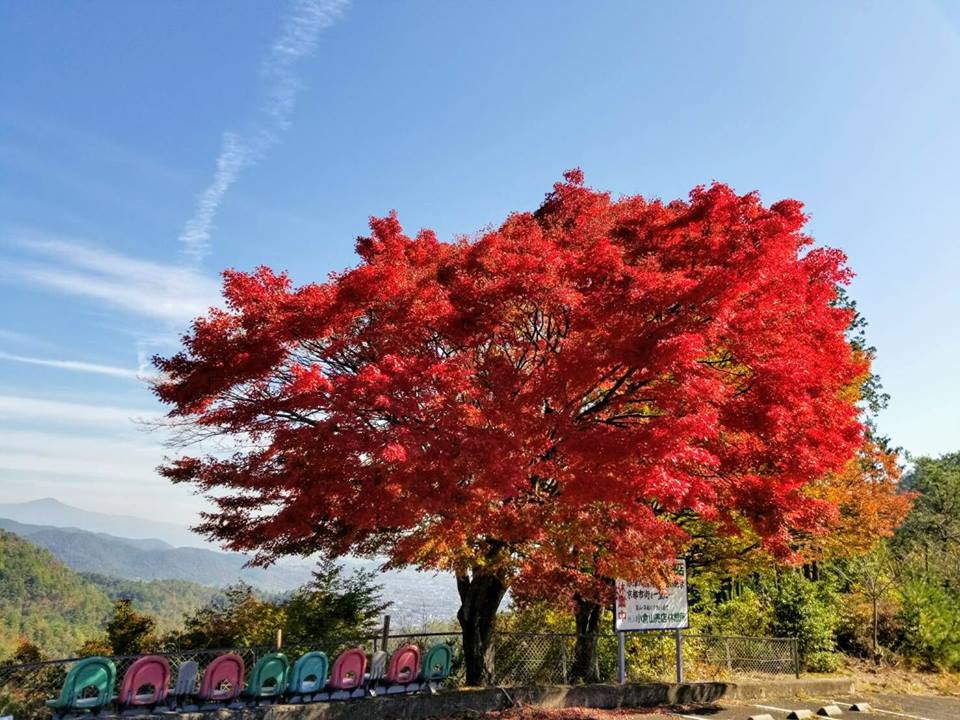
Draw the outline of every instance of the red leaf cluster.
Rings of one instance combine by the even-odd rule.
[[[502,225],[471,240],[443,243],[429,230],[407,237],[395,215],[371,220],[371,236],[358,240],[359,266],[302,288],[268,269],[224,273],[226,308],[196,320],[180,354],[155,360],[165,379],[155,389],[174,417],[188,420],[199,436],[225,435],[234,439],[236,453],[174,459],[161,471],[174,481],[194,483],[217,502],[202,529],[241,550],[258,550],[263,561],[284,553],[384,552],[393,563],[457,570],[485,565],[497,568],[639,578],[684,545],[681,519],[692,516],[720,523],[746,518],[772,551],[787,552],[792,530],[814,528],[835,510],[802,490],[812,479],[841,470],[860,445],[862,430],[851,387],[867,368],[844,337],[851,313],[834,305],[837,285],[850,277],[840,251],[811,247],[800,202],[787,200],[765,208],[756,194],[738,195],[723,184],[693,189],[688,201],[662,202],[636,196],[617,199],[583,186],[579,170],[557,184],[537,211],[513,213]]]

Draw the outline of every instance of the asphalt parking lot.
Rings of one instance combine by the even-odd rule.
[[[825,705],[835,704],[842,713],[841,717],[859,720],[960,720],[960,698],[935,696],[879,695],[817,697],[804,700],[794,698],[723,702],[713,706],[692,709],[681,713],[675,713],[673,717],[685,720],[741,720],[766,714],[776,720],[786,720],[793,711],[808,710],[814,718],[819,718],[817,711]],[[871,707],[870,712],[858,712],[851,709],[852,704],[866,701]]]

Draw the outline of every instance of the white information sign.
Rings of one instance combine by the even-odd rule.
[[[675,567],[676,580],[662,592],[657,587],[631,584],[618,579],[616,583],[615,618],[615,630],[619,632],[648,630],[685,629],[689,627],[686,565],[684,559],[677,559]]]

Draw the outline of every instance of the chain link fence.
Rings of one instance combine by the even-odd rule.
[[[796,639],[681,635],[686,681],[704,681],[770,675],[800,675]],[[500,686],[567,684],[572,683],[578,636],[571,634],[500,632],[494,634],[492,645],[492,684]],[[0,715],[12,715],[18,720],[40,720],[49,717],[43,702],[58,695],[66,673],[77,658],[18,665],[0,664]],[[459,633],[408,633],[402,634],[317,639],[301,647],[288,645],[282,648],[292,659],[309,650],[322,650],[332,659],[346,648],[359,646],[370,652],[385,650],[389,653],[408,643],[415,643],[424,649],[439,642],[447,643],[453,650],[453,665],[447,688],[464,685],[462,642]],[[675,634],[650,632],[627,634],[625,644],[627,680],[631,682],[655,681],[668,682],[675,680]],[[180,650],[158,653],[168,658],[174,679],[180,666],[187,661],[197,661],[201,671],[218,655],[231,651],[242,656],[248,671],[264,654],[275,651],[273,647],[249,647],[211,650]],[[603,634],[597,637],[597,652],[590,674],[600,682],[616,682],[618,678],[617,635]],[[116,666],[118,685],[128,667],[138,656],[113,657]]]
[[[703,681],[771,675],[799,675],[799,658],[795,639],[694,635],[681,635],[684,676],[687,681]],[[494,683],[500,685],[552,684],[569,684],[574,678],[577,637],[573,635],[525,633],[498,633],[494,639]],[[673,633],[651,633],[629,633],[625,637],[626,678],[631,682],[658,681],[674,681],[676,676],[676,639]],[[618,678],[618,640],[616,634],[599,635],[593,665],[587,672],[601,682],[616,682]]]

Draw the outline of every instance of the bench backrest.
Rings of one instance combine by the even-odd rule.
[[[218,702],[229,701],[237,698],[243,688],[244,663],[241,657],[232,653],[216,657],[205,670],[198,695],[201,700]]]
[[[363,684],[366,667],[366,652],[360,648],[353,648],[343,652],[335,659],[331,673],[330,686],[335,689],[350,689],[358,687]]]
[[[155,655],[149,655],[139,658],[131,664],[124,675],[121,685],[119,700],[124,706],[142,706],[155,705],[164,701],[167,695],[170,676],[170,669],[169,662],[166,657]],[[145,687],[150,687],[150,693],[138,693]]]

